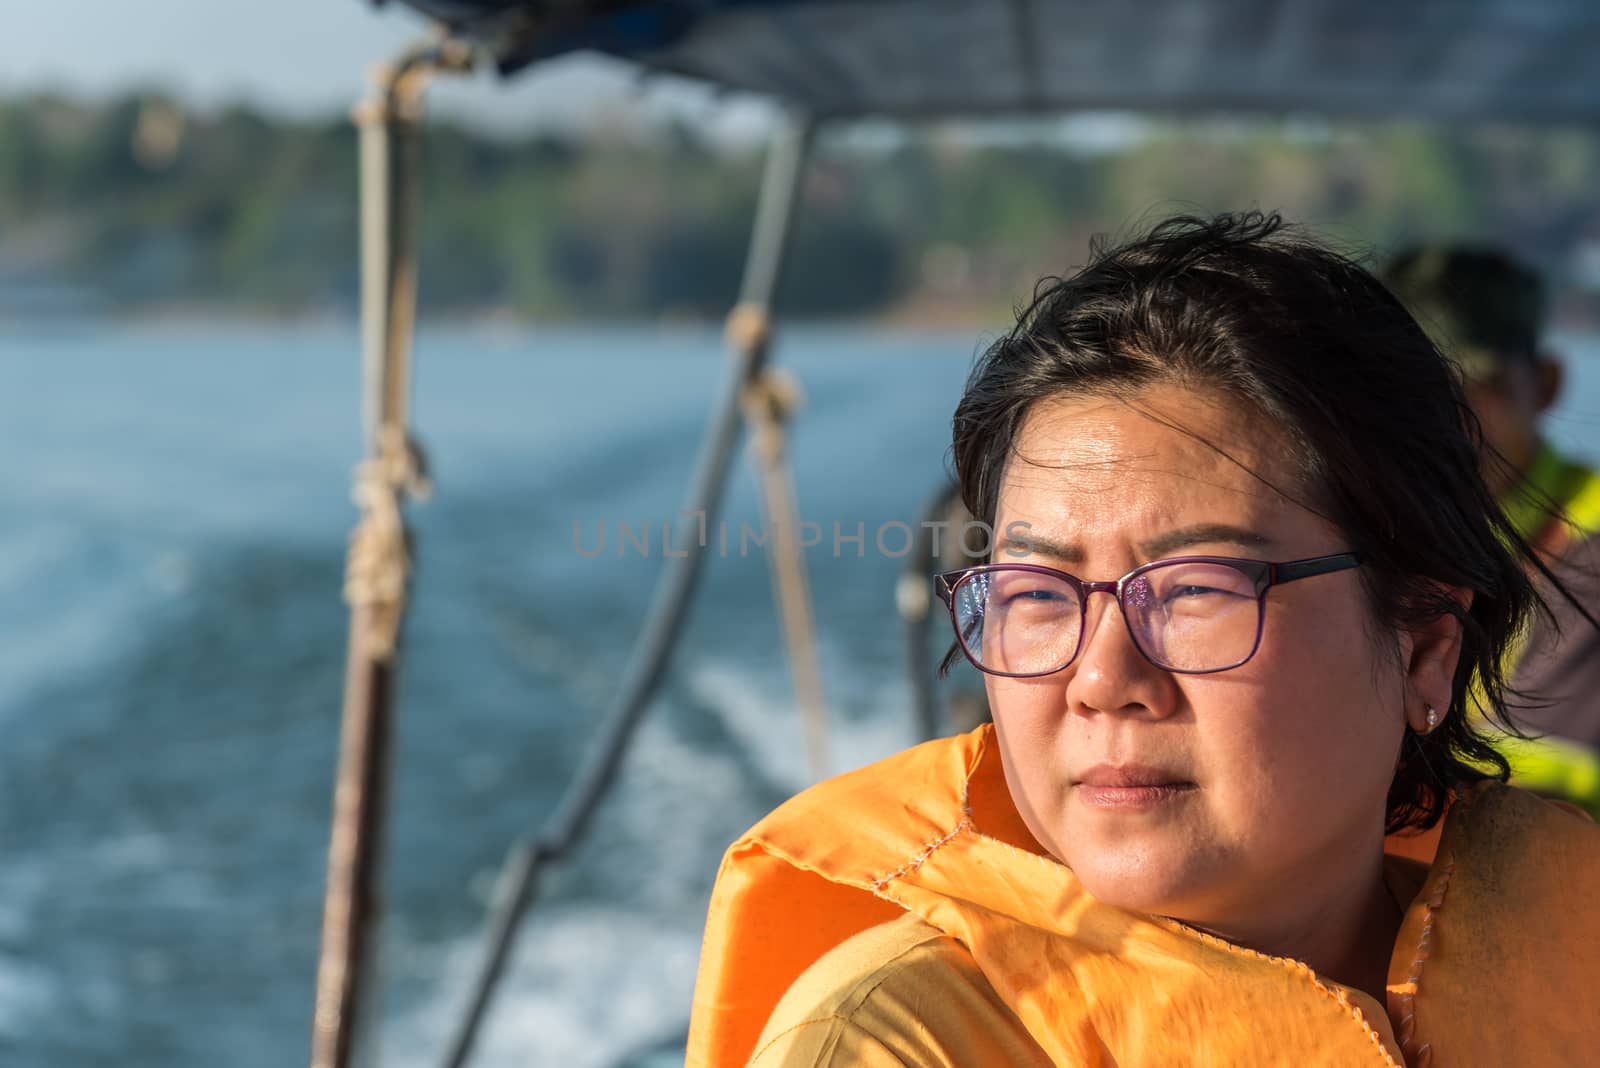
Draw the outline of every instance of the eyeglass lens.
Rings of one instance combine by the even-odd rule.
[[[1161,668],[1183,672],[1205,672],[1235,666],[1251,657],[1259,637],[1261,605],[1253,578],[1235,567],[1214,562],[1176,561],[1145,570],[1122,586],[1122,608],[1131,634],[1143,654]],[[1067,666],[1078,653],[1086,610],[1077,586],[1059,576],[1035,571],[1002,569],[972,574],[960,583],[953,599],[956,624],[966,650],[983,669],[1009,674],[1046,674]]]

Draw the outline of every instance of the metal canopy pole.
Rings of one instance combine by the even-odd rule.
[[[732,364],[722,392],[713,409],[682,514],[674,550],[654,592],[649,614],[601,733],[555,813],[535,835],[515,843],[503,861],[485,934],[485,953],[458,1030],[452,1037],[443,1063],[451,1068],[461,1068],[467,1063],[543,866],[564,856],[578,840],[611,785],[650,700],[665,675],[668,660],[681,632],[708,546],[707,532],[718,518],[722,495],[740,436],[742,407],[753,384],[761,380],[770,343],[770,309],[778,286],[814,128],[809,115],[789,118],[769,150],[738,306],[730,314],[727,334]]]
[[[393,720],[395,670],[411,570],[410,539],[402,511],[406,496],[425,496],[427,488],[420,451],[410,437],[410,351],[416,296],[417,131],[423,90],[434,71],[467,68],[471,51],[457,41],[432,42],[407,52],[394,65],[377,70],[373,94],[353,114],[360,131],[363,412],[366,458],[357,468],[353,495],[362,515],[351,537],[344,591],[351,613],[343,712],[311,1043],[311,1068],[346,1068],[373,1021],[382,843]]]

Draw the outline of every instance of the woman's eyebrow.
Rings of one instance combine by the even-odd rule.
[[[1248,549],[1258,549],[1272,544],[1272,539],[1257,532],[1224,524],[1211,523],[1194,525],[1163,533],[1141,543],[1139,547],[1146,559],[1155,559],[1181,549],[1204,544],[1229,543]],[[997,547],[1002,553],[1013,557],[1041,555],[1066,563],[1081,563],[1085,558],[1084,548],[1076,543],[1054,541],[1047,537],[1029,533],[1024,535],[1003,537]]]
[[[1031,555],[1040,555],[1052,558],[1060,562],[1072,564],[1081,563],[1086,555],[1080,545],[1055,542],[1048,538],[1029,533],[1024,535],[1008,535],[998,543],[997,548],[1003,555],[1015,558]]]
[[[1181,549],[1203,544],[1230,543],[1250,550],[1272,545],[1272,539],[1257,532],[1224,524],[1200,524],[1167,532],[1141,543],[1140,548],[1146,558],[1155,559]]]

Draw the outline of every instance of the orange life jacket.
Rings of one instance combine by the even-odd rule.
[[[1072,872],[1038,848],[1011,804],[989,725],[967,735],[931,742],[806,791],[774,812],[728,850],[713,894],[697,984],[687,1063],[692,1068],[744,1065],[783,993],[818,959],[854,934],[910,912],[959,941],[1050,1060],[1061,1065],[1277,1064],[1552,1065],[1592,1063],[1600,1046],[1600,915],[1590,897],[1600,884],[1600,827],[1523,791],[1491,783],[1471,790],[1451,807],[1432,869],[1412,868],[1421,885],[1405,915],[1391,966],[1386,1004],[1317,975],[1303,963],[1248,951],[1178,923],[1100,904],[1081,889]]]

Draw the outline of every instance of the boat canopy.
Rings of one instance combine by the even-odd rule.
[[[1232,112],[1600,125],[1600,4],[1590,0],[778,0],[401,0],[484,46],[507,76],[549,57],[590,49],[635,62],[642,67],[770,96],[816,117],[973,115],[1108,109],[1175,114]]]

